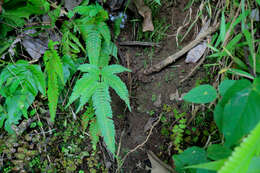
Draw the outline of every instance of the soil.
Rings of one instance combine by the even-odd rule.
[[[195,86],[196,80],[204,77],[205,75],[203,68],[197,70],[194,75],[184,82],[185,83],[180,84],[180,80],[187,76],[190,71],[194,68],[195,64],[188,64],[184,63],[185,55],[180,60],[159,72],[148,76],[143,76],[140,78],[137,74],[145,65],[148,66],[155,64],[181,49],[177,47],[175,34],[178,27],[182,26],[184,20],[189,11],[183,11],[189,0],[184,0],[170,6],[161,7],[158,18],[166,18],[170,25],[166,33],[165,38],[160,42],[161,48],[155,47],[152,57],[147,54],[144,50],[148,50],[152,51],[152,48],[146,48],[139,46],[120,46],[119,51],[122,62],[126,62],[124,65],[132,70],[131,74],[125,76],[125,80],[130,89],[132,112],[125,112],[125,107],[118,97],[114,97],[113,102],[115,104],[113,107],[117,138],[116,141],[120,142],[120,137],[122,133],[121,156],[125,156],[126,152],[134,148],[145,140],[148,133],[144,131],[145,125],[158,117],[164,105],[170,105],[181,112],[186,111],[188,119],[190,116],[188,110],[183,110],[185,109],[183,101],[169,99],[177,90],[180,96],[188,91]],[[172,163],[171,155],[176,153],[169,145],[169,141],[165,140],[165,137],[161,135],[160,131],[161,127],[161,123],[155,127],[147,143],[134,152],[129,155],[122,168],[123,168],[124,172],[149,172],[146,168],[149,164],[147,153],[148,149],[152,151],[163,160]],[[131,25],[129,22],[121,33],[119,39],[128,41],[134,38]],[[194,29],[191,30],[191,31],[181,44],[180,46],[185,45],[195,38],[196,36]],[[115,115],[125,115],[123,119]],[[162,146],[170,151],[162,151]],[[182,32],[186,32],[185,28]],[[197,10],[195,7],[193,11]]]

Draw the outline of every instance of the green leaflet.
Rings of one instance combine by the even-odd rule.
[[[94,107],[97,118],[97,122],[99,126],[101,133],[107,146],[111,153],[115,154],[115,133],[114,124],[112,118],[112,110],[110,105],[111,99],[109,95],[108,87],[105,82],[100,82],[98,85],[97,89],[93,96],[92,97]]]
[[[61,60],[57,52],[54,48],[54,44],[58,44],[50,40],[49,45],[49,50],[46,51],[44,55],[45,71],[47,73],[48,79],[48,87],[47,94],[49,103],[49,107],[50,111],[51,121],[54,121],[56,115],[56,111],[57,107],[59,93],[58,82],[58,77],[63,84],[64,84],[64,81],[62,64]]]

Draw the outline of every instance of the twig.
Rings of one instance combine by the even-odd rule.
[[[154,47],[152,46],[159,47],[160,47],[159,43],[148,42],[134,41],[126,41],[122,42],[117,43],[121,46],[149,46]]]
[[[192,48],[202,41],[205,37],[213,33],[218,29],[219,23],[214,26],[208,28],[208,30],[201,34],[193,41],[186,46],[181,50],[174,54],[168,57],[162,61],[157,64],[154,65],[149,68],[144,70],[143,73],[146,75],[148,75],[155,72],[159,72],[161,70],[165,67],[174,62],[187,52]]]
[[[158,119],[152,126],[149,132],[147,137],[146,137],[145,141],[138,145],[127,153],[123,158],[121,162],[121,164],[119,164],[117,169],[116,172],[116,173],[119,172],[119,171],[123,165],[124,163],[124,162],[128,156],[130,154],[140,148],[144,145],[146,144],[150,137],[152,133],[154,127],[159,123],[161,118],[163,114],[161,114]]]

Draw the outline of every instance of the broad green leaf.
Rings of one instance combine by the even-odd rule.
[[[186,166],[193,165],[201,163],[203,163],[207,162],[206,153],[207,152],[203,149],[195,146],[193,147],[191,147],[185,150],[180,154],[176,155],[173,155],[173,157],[174,163],[176,167],[176,171],[179,172],[185,172],[184,170]]]
[[[237,81],[233,80],[225,80],[221,82],[218,89],[221,96],[224,96],[227,90],[232,86],[233,86],[233,84]]]
[[[259,79],[255,79],[253,84],[248,86],[244,88],[240,86],[241,90],[237,92],[229,98],[226,104],[221,103],[223,113],[217,116],[221,116],[221,122],[218,123],[222,124],[222,128],[220,128],[224,134],[226,141],[226,146],[230,146],[234,144],[242,137],[250,132],[260,120],[258,113],[260,110],[259,102],[260,100],[260,87],[259,83],[260,83]],[[228,92],[237,87],[236,82],[226,93],[229,94]],[[225,99],[226,94],[222,98]]]
[[[210,145],[207,149],[207,157],[212,160],[219,160],[224,159],[231,155],[232,151],[232,150],[220,144],[212,144],[214,145]]]
[[[194,88],[187,93],[183,98],[186,101],[194,103],[207,103],[211,102],[215,100],[217,96],[217,92],[216,92],[215,88],[210,85],[201,85],[195,88]]]
[[[226,91],[224,96],[222,96],[222,98],[218,103],[214,110],[214,119],[220,131],[223,133],[223,119],[224,107],[228,102],[235,94],[251,85],[250,81],[243,79],[244,80],[239,80],[235,81],[235,83]]]
[[[219,160],[205,163],[194,165],[188,166],[184,168],[197,168],[210,170],[215,171],[219,170],[224,164],[225,163],[227,159],[222,159],[224,160]]]

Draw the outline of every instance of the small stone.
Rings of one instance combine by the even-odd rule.
[[[161,99],[162,96],[163,95],[159,94],[156,101],[153,103],[154,106],[158,108],[161,107],[162,102]]]

